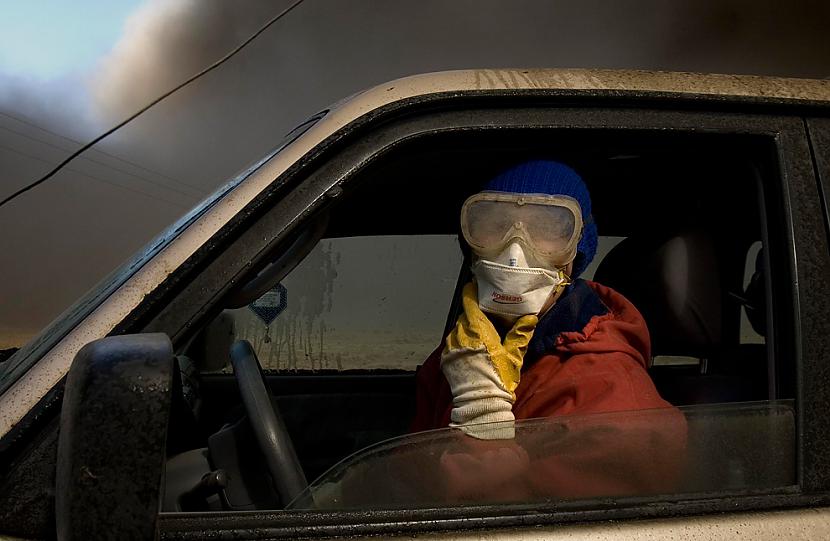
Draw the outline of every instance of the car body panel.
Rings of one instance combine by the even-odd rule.
[[[696,103],[697,108],[731,112],[745,106],[773,107],[773,115],[789,116],[781,133],[792,151],[806,152],[801,117],[823,116],[830,102],[830,82],[745,76],[591,70],[473,70],[420,75],[383,84],[338,103],[303,134],[274,151],[207,199],[125,269],[130,273],[116,288],[109,281],[85,317],[73,328],[67,324],[65,334],[0,396],[0,436],[5,437],[55,389],[59,389],[75,354],[86,344],[114,332],[141,307],[146,307],[145,299],[158,297],[160,286],[198,252],[206,252],[235,219],[251,210],[264,194],[292,177],[292,168],[354,128],[425,102],[448,104],[468,98],[526,96],[543,99],[547,108],[564,100],[572,109],[575,98],[601,107],[611,103],[665,103],[670,110]],[[464,509],[445,509],[420,512],[404,517],[379,515],[362,518],[359,514],[325,517],[317,527],[296,514],[251,514],[244,520],[232,521],[227,517],[161,515],[163,538],[192,537],[194,531],[293,537],[313,531],[323,535],[412,535],[422,531],[424,538],[526,539],[587,538],[642,539],[656,536],[686,538],[776,537],[795,532],[805,538],[823,538],[830,529],[830,508],[766,512],[761,509],[828,505],[827,496],[786,488],[764,495],[734,494],[692,505],[674,498],[668,502],[588,510],[544,509],[517,511],[501,508],[476,511],[466,518]],[[790,250],[801,249],[805,231],[825,235],[827,206],[819,214],[812,169],[800,171],[782,171],[782,175],[801,178],[792,202],[801,204],[794,230],[787,235]],[[800,434],[821,432],[823,412],[814,411],[817,405],[799,411]],[[816,366],[827,356],[816,348],[803,352],[807,372],[812,379]],[[796,298],[813,279],[801,259],[797,269],[804,279],[793,287]],[[802,489],[822,490],[826,480],[815,476],[799,480]],[[694,514],[726,510],[744,513],[699,517]],[[802,458],[802,472],[828,469],[811,467]],[[825,379],[819,376],[806,386],[821,384]],[[543,525],[532,529],[519,529],[530,523]],[[819,238],[814,251],[827,247]],[[457,531],[474,528],[473,534]],[[487,528],[503,528],[487,534]],[[641,520],[658,516],[671,518]]]
[[[583,541],[641,541],[659,539],[690,540],[732,540],[737,538],[762,540],[771,539],[825,539],[830,528],[830,508],[731,514],[670,519],[619,521],[565,525],[543,528],[528,528],[500,531],[494,531],[423,534],[409,537],[416,539],[453,539],[457,541],[552,541],[556,540]]]
[[[383,538],[477,540],[483,539],[502,540],[612,539],[618,540],[665,539],[826,539],[830,528],[830,507],[820,507],[698,514],[688,514],[685,509],[672,517],[656,518],[647,507],[631,512],[622,511],[616,516],[604,511],[569,516],[568,510],[559,511],[559,521],[549,521],[541,524],[538,513],[527,510],[510,516],[494,513],[484,517],[481,508],[472,508],[469,518],[443,522],[440,517],[447,509],[432,509],[429,513],[438,518],[433,521],[421,517],[407,518],[405,513],[375,517],[359,513],[339,513],[315,514],[313,524],[296,525],[298,515],[283,516],[278,512],[266,517],[254,513],[235,517],[202,514],[162,514],[159,521],[163,539],[195,539],[209,536],[248,539],[294,539],[311,535],[328,538],[349,539],[372,539]]]
[[[564,524],[553,527],[518,528],[502,530],[479,530],[464,532],[437,532],[417,534],[402,533],[399,537],[408,539],[420,539],[426,541],[433,539],[452,539],[456,541],[554,541],[560,539],[572,541],[588,540],[633,541],[660,539],[692,540],[707,539],[716,541],[740,538],[759,540],[776,539],[802,539],[809,540],[825,538],[830,530],[830,507],[821,508],[745,513],[737,513],[703,516],[645,520],[609,521],[598,523]],[[24,538],[0,535],[0,541],[28,541]],[[372,540],[378,539],[377,535],[369,537],[350,537],[353,541]],[[175,539],[179,537],[175,532],[167,532],[161,539]],[[270,532],[263,528],[265,534],[272,535],[277,532]],[[398,537],[390,533],[385,538]],[[273,538],[284,537],[277,534]]]

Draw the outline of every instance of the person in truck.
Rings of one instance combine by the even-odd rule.
[[[450,500],[526,499],[530,496],[574,498],[652,493],[670,489],[681,471],[687,430],[683,415],[660,397],[647,371],[651,356],[649,332],[642,314],[621,294],[601,284],[578,278],[595,256],[598,233],[593,219],[589,191],[580,176],[568,165],[548,160],[531,160],[496,175],[461,206],[462,249],[469,250],[473,280],[463,288],[460,316],[440,347],[425,362],[417,373],[416,413],[411,432],[450,427],[463,431],[462,445],[446,450],[440,460],[441,479]],[[516,436],[516,419],[579,419],[554,435],[549,431],[536,431],[544,440]],[[660,409],[663,413],[643,418],[634,415],[603,416],[598,414]]]

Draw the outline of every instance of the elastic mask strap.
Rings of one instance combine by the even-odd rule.
[[[570,285],[572,285],[573,282],[571,278],[565,271],[558,267],[557,270],[561,275],[563,279],[556,287],[556,293],[558,294],[561,290]]]

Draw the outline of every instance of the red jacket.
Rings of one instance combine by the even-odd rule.
[[[464,445],[444,452],[440,462],[448,497],[453,500],[489,501],[655,494],[672,490],[682,472],[686,440],[685,416],[659,396],[646,370],[650,355],[650,342],[646,323],[636,308],[618,292],[596,283],[577,280],[538,324],[525,359],[513,411],[516,419],[548,418],[549,427],[523,431],[518,424],[516,440],[488,441],[468,437],[460,438]],[[453,402],[449,386],[440,369],[440,347],[428,358],[417,374],[416,415],[411,427],[412,432],[448,427]],[[658,411],[604,415],[585,415],[659,409]]]

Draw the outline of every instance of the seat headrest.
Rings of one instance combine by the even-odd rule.
[[[595,280],[620,292],[636,306],[643,315],[649,328],[654,355],[683,355],[704,358],[722,343],[722,294],[717,254],[711,238],[702,232],[687,232],[673,235],[631,236],[613,248],[603,260],[595,273]]]

